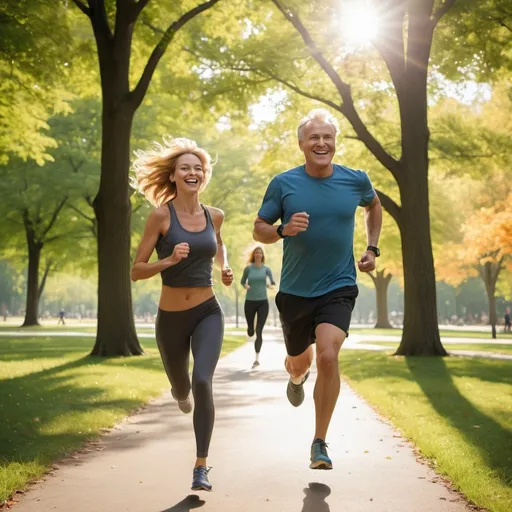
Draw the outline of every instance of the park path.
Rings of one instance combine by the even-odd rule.
[[[217,411],[217,417],[209,461],[212,466],[211,479],[215,490],[211,493],[194,493],[190,491],[191,469],[195,449],[190,415],[182,415],[168,392],[80,453],[57,465],[57,469],[23,496],[12,512],[186,512],[198,508],[205,512],[458,512],[469,510],[464,501],[455,493],[448,490],[430,469],[418,462],[410,446],[362,400],[344,384],[333,419],[328,440],[334,464],[334,471],[312,471],[308,467],[314,413],[312,395],[315,372],[306,384],[306,401],[296,410],[289,405],[285,396],[286,377],[283,367],[284,346],[274,334],[265,338],[260,368],[251,371],[252,345],[247,344],[220,361],[214,382]]]

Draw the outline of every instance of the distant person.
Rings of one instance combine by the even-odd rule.
[[[508,306],[505,311],[504,320],[504,331],[507,332],[511,332],[512,325],[511,318],[511,310]]]
[[[155,328],[156,340],[171,387],[171,392],[182,413],[190,413],[194,408],[193,421],[196,443],[196,460],[193,471],[192,490],[212,490],[208,473],[207,458],[214,425],[215,413],[212,389],[212,379],[221,353],[224,331],[224,315],[213,291],[213,260],[220,266],[223,285],[230,286],[233,280],[233,273],[228,264],[227,252],[221,236],[224,214],[220,209],[203,205],[198,198],[208,183],[212,173],[211,156],[193,141],[185,138],[166,140],[153,151],[140,152],[134,164],[136,176],[134,185],[155,207],[149,215],[131,272],[132,281],[147,279],[161,273],[162,286]],[[192,384],[189,375],[190,351],[193,355]],[[158,261],[148,263],[155,248],[158,255]],[[193,408],[190,396],[191,389],[195,404]]]
[[[2,303],[2,314],[4,322],[8,321],[7,320],[8,313],[7,308],[5,303]]]
[[[267,285],[275,286],[275,282],[270,268],[264,265],[265,259],[265,254],[262,247],[258,246],[251,252],[249,260],[249,265],[244,269],[241,281],[242,286],[247,290],[244,311],[247,324],[247,333],[250,338],[256,333],[256,337],[254,345],[255,351],[255,359],[253,364],[253,368],[259,366],[259,356],[262,346],[263,339],[262,334],[269,312],[269,304],[267,294]]]
[[[65,312],[62,308],[59,312],[59,316],[57,325],[63,324],[64,326],[65,324],[64,318],[65,316]]]
[[[275,176],[269,184],[255,222],[253,236],[257,242],[272,244],[283,238],[283,264],[279,291],[276,297],[276,304],[279,310],[287,354],[285,367],[290,377],[286,391],[289,402],[296,407],[302,405],[304,398],[304,384],[309,375],[314,353],[312,344],[316,343],[317,376],[314,393],[316,426],[311,449],[310,468],[327,470],[333,467],[327,452],[326,436],[340,390],[340,377],[338,363],[339,352],[348,333],[352,313],[358,293],[353,247],[355,216],[358,206],[364,208],[368,246],[357,263],[360,272],[370,272],[375,269],[375,259],[381,253],[377,247],[382,221],[381,204],[366,172],[331,163],[336,152],[336,138],[339,131],[337,120],[326,109],[315,109],[299,122],[297,133],[299,146],[304,155],[305,163]]]

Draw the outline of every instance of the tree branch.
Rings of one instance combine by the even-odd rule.
[[[376,189],[376,192],[380,200],[383,207],[391,216],[395,221],[400,228],[401,225],[401,207],[392,199],[388,195],[381,191]]]
[[[87,216],[86,214],[76,207],[71,204],[68,204],[67,206],[78,214],[83,218],[92,223],[95,223],[95,219],[96,218]]]
[[[345,116],[352,126],[358,136],[379,162],[390,171],[397,180],[400,169],[400,163],[390,155],[370,132],[358,114],[353,101],[350,85],[344,82],[333,67],[327,60],[319,50],[309,32],[302,22],[297,14],[290,8],[284,6],[280,0],[272,0],[276,6],[300,34],[310,53],[331,80],[335,86],[342,99],[343,104],[336,109]]]
[[[51,229],[56,221],[59,214],[62,209],[68,198],[64,197],[58,204],[52,215],[52,216],[46,228],[43,232],[41,238],[42,239]]]
[[[456,0],[444,0],[444,1],[436,10],[433,14],[432,17],[432,22],[434,27],[438,24],[440,20],[451,8],[455,3]]]
[[[90,18],[91,16],[91,9],[89,8],[79,0],[72,0],[75,5],[87,16]]]
[[[136,5],[135,12],[135,19],[137,19],[140,14],[145,7],[146,7],[150,0],[139,0]]]
[[[214,6],[220,0],[210,0],[197,6],[184,14],[175,22],[171,23],[154,49],[134,90],[130,93],[132,105],[135,109],[140,105],[145,95],[158,63],[178,30],[184,26],[189,21],[204,11]]]

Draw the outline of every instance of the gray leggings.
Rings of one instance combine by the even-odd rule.
[[[158,310],[156,322],[156,340],[166,372],[172,387],[174,397],[181,401],[187,399],[192,388],[195,403],[193,421],[196,440],[197,457],[207,457],[214,424],[215,414],[212,390],[212,379],[220,354],[222,345],[224,328],[224,320],[221,308],[214,296],[196,307],[183,311],[168,311]],[[191,385],[189,374],[189,362],[191,348],[194,359]]]

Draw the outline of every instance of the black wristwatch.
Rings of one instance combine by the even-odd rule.
[[[277,229],[277,234],[278,234],[280,238],[284,238],[287,236],[283,234],[284,225],[282,224],[280,224]]]
[[[375,256],[378,257],[380,256],[380,252],[379,248],[372,246],[368,246],[367,249],[367,251],[371,251],[374,252]]]

